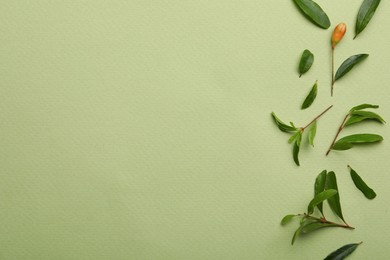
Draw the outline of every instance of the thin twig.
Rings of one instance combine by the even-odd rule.
[[[344,126],[344,125],[350,114],[348,113],[345,117],[341,125],[340,126],[336,135],[332,142],[332,143],[326,153],[326,157],[328,155],[336,142],[337,139],[342,130],[343,130]]]
[[[308,124],[306,126],[302,127],[302,130],[304,130],[313,123],[317,120],[330,109],[334,106],[332,105],[330,106],[320,114],[316,117]]]

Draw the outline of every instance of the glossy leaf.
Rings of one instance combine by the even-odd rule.
[[[309,140],[309,144],[313,146],[314,148],[314,140],[316,135],[317,125],[317,121],[315,121],[312,123],[312,127],[310,128],[308,136]]]
[[[301,109],[305,109],[309,107],[314,101],[317,95],[317,83],[316,81],[308,95],[304,101],[301,107]]]
[[[374,199],[376,196],[376,194],[374,190],[370,188],[356,172],[349,166],[350,172],[351,177],[356,187],[363,193],[366,198],[370,199]]]
[[[364,0],[359,10],[357,17],[355,31],[355,37],[364,30],[373,16],[380,2],[380,0]]]
[[[327,200],[329,205],[333,212],[345,222],[344,219],[342,212],[340,201],[340,197],[339,192],[336,193],[336,194],[328,199]],[[338,191],[338,189],[336,176],[334,172],[333,171],[329,171],[326,178],[325,190],[329,190],[329,189]]]
[[[300,145],[301,140],[302,136],[302,132],[299,131],[298,133],[299,133],[296,138],[296,140],[293,146],[293,157],[294,161],[296,164],[296,165],[300,166],[298,155],[299,155]]]
[[[345,245],[329,254],[324,260],[342,260],[353,252],[355,251],[355,250],[362,242],[358,243],[349,244]]]
[[[350,112],[357,111],[355,110],[360,110],[370,108],[371,108],[375,109],[380,107],[378,105],[366,104],[362,104],[357,106],[356,106],[351,109]]]
[[[303,234],[307,234],[316,230],[317,230],[321,228],[328,227],[336,227],[340,226],[338,224],[326,223],[319,222],[315,222],[306,225],[301,228],[301,233]]]
[[[290,222],[296,215],[292,214],[288,214],[290,215],[286,215],[281,221],[281,225],[284,225]]]
[[[379,142],[383,140],[383,137],[379,135],[375,134],[356,134],[348,136],[347,136],[340,139],[333,145],[332,150],[347,150],[352,148],[354,144],[363,144]]]
[[[275,114],[273,111],[271,114],[276,124],[281,131],[286,132],[293,132],[297,130],[294,126],[290,126],[281,121]]]
[[[314,61],[314,56],[310,51],[306,49],[302,54],[299,65],[299,71],[300,77],[310,69]]]
[[[311,0],[294,0],[295,4],[298,6],[305,16],[307,18],[315,24],[321,28],[326,29],[330,27],[330,21],[327,15],[318,4]]]
[[[314,211],[314,209],[318,204],[323,202],[323,201],[328,199],[336,195],[337,194],[337,190],[335,189],[329,189],[325,190],[316,195],[310,202],[308,206],[308,210],[307,214],[311,215]]]
[[[327,174],[327,171],[325,170],[323,170],[317,177],[315,181],[314,190],[314,194],[315,196],[324,191],[325,187],[326,178]],[[323,216],[323,202],[321,202],[317,204],[317,207]]]
[[[366,120],[373,120],[381,123],[385,123],[384,119],[376,113],[368,111],[358,111],[360,110],[351,112],[349,119],[348,119],[344,125],[345,126],[347,126],[356,123]]]
[[[343,62],[337,71],[335,77],[335,81],[336,81],[341,78],[346,74],[357,64],[361,62],[366,59],[369,55],[367,54],[360,54],[356,55],[353,55]]]

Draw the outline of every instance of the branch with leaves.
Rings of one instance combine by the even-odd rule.
[[[298,229],[295,232],[292,239],[291,244],[293,244],[298,236],[307,234],[325,227],[337,227],[349,229],[355,229],[347,224],[342,213],[339,193],[336,176],[333,171],[328,172],[324,170],[316,177],[314,188],[314,197],[308,204],[307,212],[302,214],[291,214],[287,215],[282,219],[281,224],[284,225],[291,221],[293,218],[297,217],[301,218]],[[326,219],[323,208],[323,201],[327,201],[331,209],[344,223],[337,223]],[[314,216],[314,212],[316,208],[322,216]]]
[[[330,109],[334,106],[332,105],[325,110],[317,116],[305,126],[303,127],[296,127],[293,122],[290,122],[290,126],[286,124],[278,118],[274,112],[271,113],[273,119],[278,128],[283,132],[292,133],[292,136],[289,138],[288,143],[294,143],[293,146],[293,157],[294,161],[298,166],[300,165],[298,156],[303,133],[310,126],[312,126],[309,131],[309,137],[308,135],[309,142],[313,147],[314,145],[314,140],[316,133],[317,127],[317,123],[318,119]]]
[[[366,144],[379,142],[383,140],[382,136],[375,134],[371,134],[367,133],[357,134],[346,136],[338,140],[337,139],[342,130],[350,125],[364,122],[368,120],[373,120],[383,124],[385,122],[383,118],[375,112],[369,111],[364,110],[369,108],[374,109],[380,108],[378,105],[366,104],[362,104],[352,108],[347,114],[344,119],[337,132],[335,137],[326,154],[327,156],[331,150],[346,150],[351,149],[354,145],[359,144]]]

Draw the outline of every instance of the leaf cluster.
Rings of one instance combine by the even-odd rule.
[[[298,236],[307,234],[325,227],[339,227],[353,229],[353,227],[349,226],[346,222],[343,215],[340,202],[340,196],[335,173],[332,171],[328,172],[324,169],[316,178],[314,186],[314,196],[307,206],[307,212],[303,214],[291,214],[287,215],[282,219],[281,224],[284,225],[291,221],[294,218],[300,218],[299,225],[292,238],[291,244],[293,244]],[[345,223],[337,223],[326,219],[323,208],[323,204],[324,200],[328,202],[330,209]],[[320,214],[319,217],[315,215],[316,208]]]

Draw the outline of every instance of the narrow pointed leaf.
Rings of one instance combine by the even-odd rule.
[[[305,16],[307,18],[316,25],[320,27],[321,28],[326,29],[330,27],[330,21],[327,15],[318,4],[311,0],[294,0],[297,6],[298,6]]]
[[[301,228],[301,226],[299,227],[298,228],[294,233],[293,237],[292,238],[291,245],[293,245],[296,239],[299,235],[301,231],[302,226]]]
[[[362,242],[358,243],[349,244],[345,245],[329,254],[324,260],[342,260],[353,252],[355,251],[355,250]]]
[[[354,38],[364,30],[373,16],[380,2],[380,0],[364,0],[359,10],[357,17],[355,31],[355,36]]]
[[[325,170],[323,170],[317,177],[315,181],[314,190],[314,194],[315,196],[324,191],[325,187],[326,178],[327,174],[327,171]],[[317,204],[317,207],[323,216],[323,202],[321,202]]]
[[[353,111],[351,114],[350,118],[347,120],[344,126],[347,126],[356,123],[361,122],[365,120],[373,120],[381,123],[385,123],[384,119],[379,115],[376,113],[368,111]]]
[[[317,127],[317,121],[318,120],[314,121],[311,128],[310,128],[308,136],[309,140],[309,144],[313,146],[314,148],[314,140],[316,135]]]
[[[293,132],[297,130],[295,127],[291,126],[288,125],[283,122],[276,116],[274,112],[271,113],[273,120],[274,118],[274,121],[279,129],[284,132]]]
[[[299,134],[299,131],[296,132],[289,138],[288,143],[290,143],[290,144],[295,141],[295,140]]]
[[[299,132],[299,133],[296,138],[296,140],[293,146],[293,157],[294,161],[296,164],[296,165],[300,166],[298,155],[299,155],[300,145],[301,140],[302,136],[302,132]]]
[[[315,222],[304,226],[301,228],[301,233],[303,234],[307,234],[316,230],[321,229],[319,228],[330,227],[338,227],[338,225],[337,224],[325,223],[319,222]]]
[[[365,144],[379,142],[383,140],[383,137],[379,135],[375,134],[355,134],[353,135],[347,136],[340,139],[336,142],[332,148],[334,150],[346,150],[352,148],[354,144]]]
[[[362,104],[357,106],[356,106],[351,109],[350,112],[357,111],[355,110],[360,110],[368,108],[371,108],[376,109],[380,107],[378,105],[366,104]]]
[[[337,194],[337,190],[335,189],[327,189],[329,190],[325,190],[316,195],[310,202],[308,206],[308,210],[307,214],[312,214],[314,211],[314,209],[318,204],[323,202],[323,201],[328,199],[336,195]]]
[[[314,60],[314,56],[310,51],[306,49],[302,54],[299,65],[299,72],[300,76],[299,77],[301,77],[301,75],[305,73],[310,69],[312,65]]]
[[[314,101],[317,95],[317,83],[316,81],[308,95],[304,101],[301,107],[301,109],[305,109],[309,107]]]
[[[292,238],[291,245],[293,245],[296,239],[300,234],[303,227],[310,224],[311,223],[316,222],[315,220],[306,218],[302,218],[300,222],[300,226],[298,228],[294,233],[294,234]]]
[[[340,201],[340,197],[339,192],[337,192],[335,195],[327,199],[329,205],[333,212],[341,219],[345,222],[342,212]],[[328,172],[326,179],[325,190],[334,190],[338,191],[338,189],[336,176],[334,172],[332,171],[330,172]]]
[[[356,172],[349,166],[350,170],[350,174],[353,181],[356,187],[363,193],[366,198],[370,199],[374,199],[376,196],[376,194],[374,190],[370,188]]]
[[[296,215],[292,214],[288,214],[290,215],[286,215],[281,221],[281,225],[284,225],[290,222]]]
[[[335,81],[336,81],[341,78],[346,74],[357,64],[361,62],[366,59],[369,55],[367,54],[359,54],[350,57],[342,63],[340,67],[338,69],[335,76]]]

